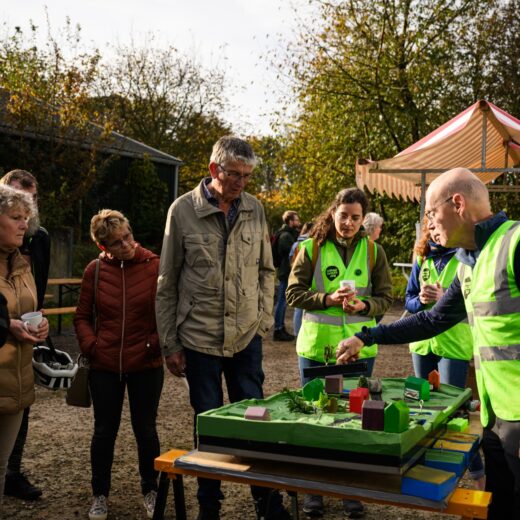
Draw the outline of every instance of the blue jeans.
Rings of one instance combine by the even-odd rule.
[[[449,384],[461,388],[466,388],[467,377],[469,366],[469,362],[465,360],[452,359],[444,358],[432,353],[426,355],[422,355],[412,352],[412,358],[414,370],[416,377],[427,379],[429,374],[432,370],[438,370],[440,375],[440,381],[444,384]]]
[[[254,398],[263,399],[263,391],[264,373],[262,367],[262,338],[256,334],[246,348],[231,357],[215,356],[194,351],[190,349],[184,349],[186,360],[186,375],[190,390],[190,401],[195,413],[195,425],[198,414],[216,408],[223,406],[222,376],[224,376],[230,401],[235,402],[246,399]],[[199,478],[197,497],[200,507],[207,511],[216,512],[220,510],[220,500],[224,498],[220,488],[220,481],[216,480]],[[251,490],[254,500],[266,499],[271,489],[252,486]],[[282,498],[280,494],[275,492],[270,497],[271,511],[282,508]]]
[[[302,323],[303,313],[303,309],[298,308],[294,308],[293,321],[294,335],[297,336],[301,327]]]
[[[300,375],[300,381],[302,386],[303,386],[312,379],[309,377],[304,377],[303,372],[305,368],[324,366],[324,363],[306,358],[298,356],[298,360]],[[375,356],[370,358],[363,358],[363,361],[366,361],[368,365],[367,371],[364,375],[368,377],[372,376],[373,369],[375,362]]]
[[[466,388],[467,377],[469,366],[469,362],[465,360],[451,359],[439,356],[433,353],[422,355],[412,352],[412,360],[416,377],[427,379],[429,374],[432,370],[439,370],[441,384],[449,384],[461,388]],[[484,475],[484,468],[481,456],[478,452],[470,463],[468,468],[471,478],[477,479]]]
[[[274,318],[275,322],[274,326],[275,330],[279,330],[285,327],[285,315],[287,303],[286,302],[286,292],[288,284],[288,278],[284,278],[279,280],[277,295],[277,299],[275,308],[274,313]]]

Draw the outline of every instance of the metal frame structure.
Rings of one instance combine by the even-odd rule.
[[[516,141],[512,139],[504,140],[504,168],[490,168],[486,167],[487,152],[487,129],[489,106],[486,101],[482,100],[479,103],[479,108],[482,113],[481,155],[481,164],[480,168],[467,168],[474,173],[497,173],[501,175],[506,174],[516,174],[520,173],[520,167],[509,167],[509,148],[510,144],[520,146]],[[393,169],[385,168],[378,169],[376,165],[374,169],[368,168],[369,174],[392,174],[394,175],[421,174],[420,218],[422,222],[425,209],[425,194],[427,186],[426,179],[426,174],[441,174],[452,168],[426,168],[421,169],[413,168],[408,169],[404,168]],[[489,192],[520,192],[520,185],[488,185]],[[361,159],[358,164],[367,164],[368,161]],[[452,167],[462,166],[459,164]]]

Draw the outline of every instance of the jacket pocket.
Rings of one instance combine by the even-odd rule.
[[[192,311],[194,307],[195,303],[193,296],[183,297],[181,295],[181,299],[179,300],[178,307],[176,323],[176,327],[179,328],[186,320]]]
[[[250,232],[244,231],[241,235],[241,253],[243,260],[244,265],[248,267],[258,266],[260,261],[260,253],[262,238],[262,234],[258,232]]]
[[[160,357],[162,354],[157,333],[153,333],[148,336],[145,343],[146,352],[149,357],[154,358]]]
[[[214,266],[217,264],[218,252],[218,237],[208,233],[203,233],[199,234],[190,234],[185,236],[184,241],[186,262],[192,269],[206,269]]]

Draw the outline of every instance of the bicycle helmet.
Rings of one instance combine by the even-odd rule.
[[[66,352],[40,345],[33,348],[33,358],[32,362],[34,373],[35,383],[53,390],[70,388],[72,381],[79,367]]]

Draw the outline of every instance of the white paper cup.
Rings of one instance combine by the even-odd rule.
[[[21,316],[21,319],[24,323],[26,325],[24,326],[36,331],[43,318],[42,312],[38,311],[26,313]]]
[[[352,291],[355,291],[355,280],[341,280],[340,283],[340,287],[343,288],[348,288]]]

